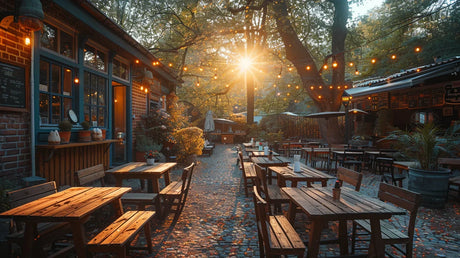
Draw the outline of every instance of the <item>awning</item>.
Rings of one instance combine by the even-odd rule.
[[[345,91],[348,94],[354,97],[365,96],[378,93],[410,88],[414,86],[422,83],[430,79],[450,74],[454,72],[458,72],[460,69],[458,66],[459,60],[455,60],[457,61],[444,64],[438,65],[421,73],[409,78],[403,80],[387,83],[380,85],[382,82],[378,83],[374,83],[374,85],[357,87],[352,88]]]

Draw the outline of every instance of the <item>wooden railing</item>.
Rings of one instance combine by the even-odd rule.
[[[99,164],[103,164],[105,169],[109,169],[110,153],[109,148],[111,143],[119,141],[117,140],[105,140],[101,141],[96,141],[81,143],[74,143],[54,145],[37,145],[37,153],[36,157],[37,171],[37,175],[45,178],[49,181],[56,181],[57,186],[65,186],[63,185],[75,186],[74,172],[79,170]]]

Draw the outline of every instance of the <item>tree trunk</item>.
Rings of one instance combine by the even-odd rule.
[[[339,111],[341,104],[341,97],[345,89],[344,74],[345,70],[344,53],[344,45],[347,32],[346,27],[348,12],[348,2],[341,0],[331,0],[335,7],[334,22],[332,29],[332,56],[338,64],[338,68],[333,69],[333,85],[325,85],[324,81],[318,68],[307,48],[303,45],[289,20],[287,0],[273,1],[274,16],[276,20],[277,30],[285,46],[286,55],[287,59],[291,61],[296,68],[299,75],[302,81],[303,86],[307,93],[312,99],[320,111]],[[321,134],[329,144],[343,142],[343,134],[337,118],[330,118],[319,120]]]

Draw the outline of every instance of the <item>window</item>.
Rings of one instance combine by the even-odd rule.
[[[100,51],[99,51],[95,48],[88,45],[85,45],[84,54],[84,62],[85,66],[101,71],[106,71],[106,56],[104,52]]]
[[[117,77],[122,79],[127,80],[129,79],[129,66],[125,63],[117,59],[114,59],[113,62],[113,75]]]
[[[59,54],[68,58],[75,59],[75,46],[74,37],[70,34],[63,31],[51,25],[44,23],[41,33],[40,41],[41,47],[59,53]]]
[[[105,127],[106,125],[105,123],[107,114],[106,99],[107,80],[100,76],[87,72],[85,72],[84,77],[84,120],[89,121],[92,126]]]
[[[41,124],[57,124],[66,117],[68,110],[72,108],[72,90],[74,74],[73,69],[62,65],[41,60],[40,65],[39,84],[40,100],[39,104],[40,120]]]

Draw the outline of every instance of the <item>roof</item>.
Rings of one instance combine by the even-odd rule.
[[[98,21],[98,22],[136,50],[142,55],[137,57],[148,67],[153,71],[154,71],[165,79],[175,83],[182,83],[183,81],[168,67],[160,63],[159,65],[154,66],[152,62],[155,61],[160,61],[152,53],[138,42],[122,28],[116,23],[98,9],[97,9],[95,5],[88,0],[83,0],[65,1],[61,0],[54,2],[59,5],[63,8],[69,8],[72,2],[77,5],[84,9],[86,13]],[[94,28],[94,24],[92,24],[90,20],[82,19],[82,21],[87,23],[87,25]],[[70,12],[78,18],[78,13],[76,13],[77,9],[72,9]],[[119,44],[120,42],[115,41],[114,44]],[[136,55],[135,52],[131,54]]]
[[[430,79],[460,72],[460,57],[458,56],[453,58],[431,64],[413,68],[392,75],[384,78],[374,78],[367,80],[355,82],[353,88],[346,90],[346,93],[354,97],[364,96],[366,95],[390,91],[409,88],[422,83]]]

